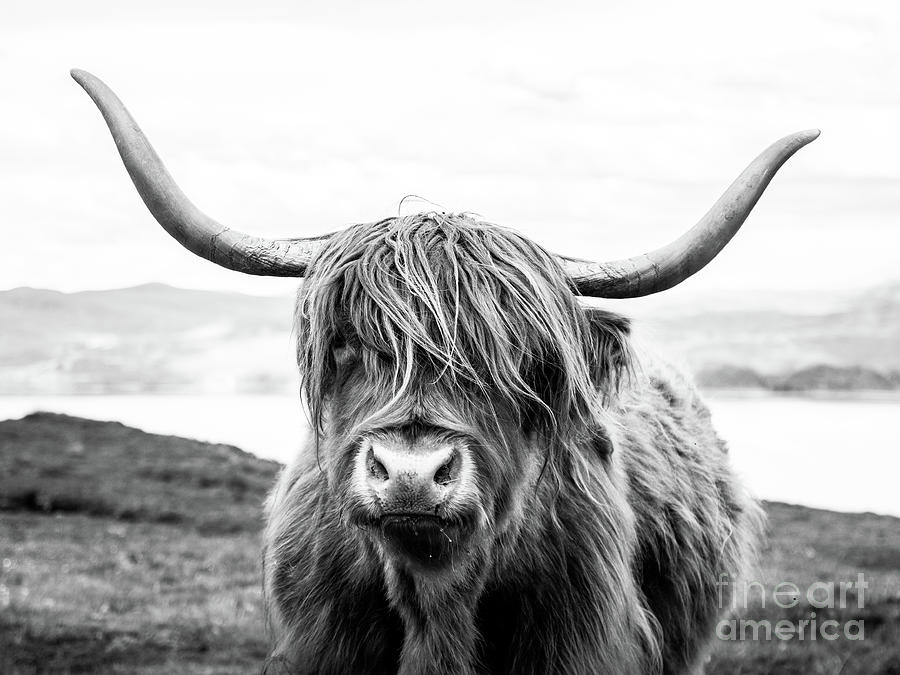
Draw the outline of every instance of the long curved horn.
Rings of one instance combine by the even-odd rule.
[[[179,188],[139,127],[115,93],[99,79],[87,72],[75,69],[70,74],[85,90],[100,110],[109,128],[123,162],[137,190],[150,212],[165,230],[190,251],[219,265],[243,273],[268,276],[303,277],[312,257],[328,236],[296,239],[266,239],[245,234],[225,227],[199,210]]]
[[[672,288],[700,270],[718,254],[737,232],[780,167],[798,150],[818,137],[820,130],[809,130],[796,133],[781,139],[770,146],[751,163],[696,225],[679,238],[667,245],[641,256],[604,263],[585,262],[563,257],[562,262],[578,293],[584,296],[611,298],[628,298],[644,296]]]

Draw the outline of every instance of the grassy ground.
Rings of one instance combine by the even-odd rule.
[[[43,414],[0,424],[0,673],[258,673],[265,651],[259,579],[259,537],[262,500],[279,467],[230,447],[146,434],[121,425]],[[742,674],[900,674],[900,520],[868,514],[849,515],[769,503],[771,538],[757,577],[766,586],[765,607],[759,594],[753,594],[745,617],[766,621],[790,620],[794,626],[815,611],[817,620],[864,621],[864,640],[755,640],[718,641],[707,673]],[[848,608],[819,609],[803,598],[797,607],[780,609],[770,594],[777,582],[793,582],[804,592],[814,582],[855,581],[861,571],[869,584],[862,608],[854,591],[847,592]]]

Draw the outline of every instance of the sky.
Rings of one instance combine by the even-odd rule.
[[[185,192],[207,213],[235,229],[273,237],[313,235],[354,223],[425,209],[473,212],[490,221],[517,229],[556,252],[600,260],[635,255],[669,242],[690,227],[751,160],[774,140],[800,129],[821,128],[822,138],[798,153],[779,173],[738,236],[708,268],[673,291],[683,299],[702,292],[804,290],[825,294],[897,280],[900,203],[900,4],[762,0],[738,5],[718,2],[619,2],[371,3],[235,2],[6,2],[0,27],[0,221],[0,289],[31,286],[69,291],[153,283],[264,294],[289,292],[297,281],[249,277],[223,270],[186,252],[155,224],[131,185],[98,112],[67,72],[76,66],[103,78],[126,103]]]

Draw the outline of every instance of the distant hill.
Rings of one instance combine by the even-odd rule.
[[[151,284],[127,289],[66,294],[54,291],[20,288],[0,293],[0,394],[77,393],[232,393],[287,392],[295,388],[293,349],[290,341],[293,299],[179,289],[159,284]]]
[[[842,367],[819,365],[802,369],[787,376],[775,380],[773,386],[776,390],[785,391],[834,390],[889,390],[895,388],[894,377],[896,373],[885,375],[871,369],[858,366]]]
[[[293,299],[178,289],[157,283],[128,289],[71,293],[22,288],[0,293],[0,394],[255,393],[295,393],[297,380],[291,335]],[[684,363],[706,387],[755,387],[796,390],[807,388],[875,388],[900,387],[900,282],[859,293],[826,298],[801,293],[736,295],[720,294],[688,303],[661,296],[640,301],[600,304],[634,317],[635,334],[666,357]]]
[[[900,371],[882,373],[870,368],[858,366],[837,366],[820,364],[791,371],[768,375],[763,375],[750,368],[733,366],[707,367],[696,373],[696,380],[701,387],[712,389],[764,389],[781,392],[837,391],[843,392],[862,391],[883,391],[900,389]]]
[[[667,354],[677,354],[696,373],[724,369],[720,377],[726,377],[726,370],[745,369],[765,378],[785,378],[798,371],[821,366],[839,368],[859,368],[881,376],[895,387],[895,373],[900,372],[900,282],[832,299],[827,304],[820,298],[797,294],[768,298],[761,292],[751,304],[746,297],[729,300],[726,295],[693,308],[683,305],[666,306],[664,297],[649,311],[640,306],[635,313],[637,327],[651,342],[661,345]],[[822,378],[818,384],[829,387],[829,378]],[[874,385],[879,377],[867,376]],[[655,311],[661,306],[666,311]]]
[[[20,420],[0,421],[0,673],[13,675],[39,673],[240,674],[259,671],[267,653],[260,581],[260,538],[263,501],[280,467],[234,448],[144,432],[118,424],[38,412]],[[844,514],[769,502],[770,540],[754,578],[771,590],[782,581],[807,589],[815,582],[855,582],[862,572],[871,585],[862,608],[851,591],[849,605],[826,610],[811,606],[805,597],[793,610],[750,601],[747,618],[795,622],[817,611],[819,620],[865,621],[865,641],[717,641],[708,673],[837,673],[836,663],[845,663],[842,675],[890,675],[900,659],[900,519],[869,514]]]

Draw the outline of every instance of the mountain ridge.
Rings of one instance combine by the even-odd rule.
[[[289,296],[253,296],[235,292],[183,289],[156,282],[120,289],[66,292],[22,287],[0,292],[0,394],[245,393],[290,393],[296,391],[297,377],[291,337],[294,300]],[[732,386],[798,390],[815,387],[849,389],[900,385],[900,282],[892,282],[861,292],[826,298],[795,293],[769,299],[746,293],[729,303],[729,294],[720,292],[689,301],[664,298],[602,304],[633,318],[635,336],[696,375],[702,387]],[[822,377],[807,376],[816,368]]]

